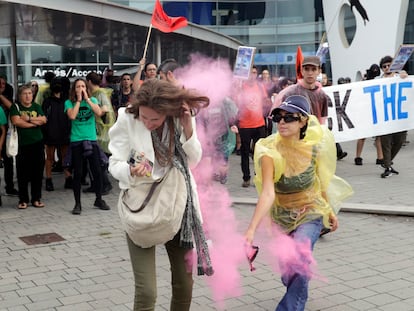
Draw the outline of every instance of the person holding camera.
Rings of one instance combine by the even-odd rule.
[[[199,163],[202,153],[201,145],[196,132],[195,114],[201,109],[209,104],[209,98],[164,80],[151,79],[144,81],[128,107],[119,109],[118,119],[109,132],[110,139],[109,148],[111,153],[109,169],[113,177],[118,180],[121,191],[118,206],[120,217],[127,235],[127,240],[135,282],[134,310],[154,310],[157,295],[156,274],[156,244],[164,244],[170,261],[172,280],[172,289],[171,310],[190,311],[193,285],[191,255],[193,246],[198,252],[198,273],[210,275],[212,271],[208,248],[201,223],[201,212],[194,178],[190,169]],[[143,234],[137,234],[138,220],[132,221],[133,216],[123,211],[124,193],[137,193],[137,199],[147,201],[148,192],[140,193],[145,185],[159,183],[157,190],[167,193],[172,190],[159,181],[167,180],[171,172],[175,172],[177,178],[173,180],[173,184],[179,184],[183,191],[179,191],[180,195],[184,194],[184,202],[172,198],[177,193],[170,193],[168,201],[174,206],[163,206],[172,210],[180,209],[178,232],[172,230],[170,240],[159,237],[159,232],[153,234],[150,241],[142,241]],[[139,209],[140,204],[132,203],[131,208]],[[151,224],[145,229],[152,231],[155,225]],[[154,206],[145,206],[148,210]],[[174,222],[175,218],[167,221]]]

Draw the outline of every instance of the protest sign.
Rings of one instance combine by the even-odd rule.
[[[412,129],[414,128],[414,76],[409,76],[408,78],[402,79],[398,77],[377,79],[338,85],[323,88],[329,99],[327,125],[331,128],[337,142],[341,142],[382,135]]]
[[[248,79],[249,78],[250,70],[253,64],[253,62],[255,51],[255,47],[240,46],[238,49],[238,53],[237,54],[234,68],[233,75],[236,78],[244,79]]]
[[[414,50],[414,45],[412,44],[403,44],[402,46],[401,44],[393,60],[390,67],[390,71],[395,72],[401,71],[410,57]]]

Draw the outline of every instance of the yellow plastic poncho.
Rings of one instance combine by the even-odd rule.
[[[344,180],[334,175],[336,168],[336,150],[334,137],[327,127],[321,126],[315,116],[309,116],[308,125],[305,137],[301,140],[286,139],[276,133],[258,141],[255,146],[254,162],[256,175],[254,180],[259,196],[262,191],[262,178],[261,157],[267,156],[273,159],[274,170],[273,179],[275,186],[275,200],[270,213],[271,218],[285,230],[289,232],[296,229],[299,225],[322,216],[324,226],[329,229],[329,214],[339,212],[339,203],[354,193],[351,186]]]
[[[110,154],[110,152],[108,147],[109,143],[109,130],[114,124],[116,120],[115,112],[114,111],[110,100],[113,90],[109,88],[99,88],[92,96],[96,97],[100,102],[100,106],[104,105],[107,112],[106,112],[104,120],[102,117],[96,118],[97,140],[99,145],[105,153]]]

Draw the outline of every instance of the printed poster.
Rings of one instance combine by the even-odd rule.
[[[250,74],[250,70],[253,64],[254,56],[256,47],[239,46],[238,50],[234,68],[233,74],[235,78],[248,79]]]
[[[402,46],[401,44],[396,54],[390,67],[390,71],[395,72],[402,71],[406,63],[409,59],[414,50],[414,44],[403,44]]]

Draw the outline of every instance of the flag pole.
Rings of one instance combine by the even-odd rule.
[[[147,36],[145,45],[144,49],[143,58],[146,58],[146,55],[148,46],[151,33],[152,27],[152,22],[149,27],[148,33]]]
[[[324,32],[321,38],[320,43],[321,44],[323,44],[326,40],[326,32]]]

